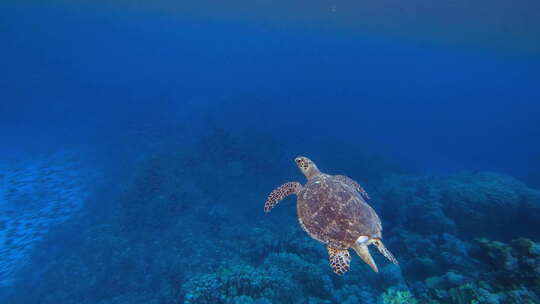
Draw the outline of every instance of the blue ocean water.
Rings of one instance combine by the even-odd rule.
[[[354,3],[325,1],[287,3],[283,1],[177,2],[34,1],[0,3],[0,191],[0,300],[4,303],[228,303],[540,303],[540,7],[536,2],[522,0],[512,3],[477,1],[445,3],[409,2]],[[351,250],[350,270],[342,276],[333,273],[325,245],[311,238],[299,225],[295,195],[285,198],[267,215],[262,210],[269,193],[286,182],[308,182],[293,160],[301,154],[310,158],[323,173],[346,175],[360,184],[370,196],[368,202],[381,218],[383,242],[400,263],[397,267],[369,246],[379,270],[377,274]]]

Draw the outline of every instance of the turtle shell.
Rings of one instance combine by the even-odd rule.
[[[381,237],[382,226],[379,218],[375,212],[365,201],[357,191],[350,186],[330,175],[320,174],[308,182],[298,194],[297,209],[299,221],[303,229],[312,237],[336,249],[346,249],[352,246],[357,239],[361,236],[376,237]]]

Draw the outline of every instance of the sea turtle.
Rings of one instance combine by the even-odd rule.
[[[294,159],[298,167],[308,180],[304,187],[298,182],[289,182],[272,191],[265,202],[264,211],[269,212],[283,199],[292,194],[297,194],[297,209],[298,217],[301,227],[314,239],[326,244],[329,256],[330,265],[336,274],[341,275],[349,270],[351,257],[348,249],[352,247],[361,258],[377,273],[378,269],[368,250],[368,245],[373,244],[388,259],[397,265],[397,261],[381,241],[382,237],[381,233],[382,229],[381,221],[375,211],[366,202],[369,197],[366,191],[356,182],[347,176],[339,175],[330,175],[322,173],[312,161],[306,157],[300,156]]]

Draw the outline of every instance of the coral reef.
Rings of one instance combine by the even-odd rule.
[[[87,196],[88,188],[87,181],[98,176],[98,172],[82,165],[72,152],[63,151],[31,160],[17,160],[0,168],[0,286],[9,286],[12,282],[17,271],[25,264],[30,253],[35,244],[42,240],[51,228],[66,221],[81,209]]]
[[[389,288],[386,292],[382,294],[382,303],[385,304],[417,304],[418,302],[408,290],[401,290],[394,288]]]
[[[247,264],[236,263],[219,268],[216,273],[208,274],[201,274],[194,277],[185,283],[183,287],[185,303],[195,304],[202,303],[235,303],[239,298],[248,297],[255,299],[268,299],[281,302],[295,302],[301,299],[302,294],[298,292],[297,287],[291,279],[291,274],[277,267],[261,268],[255,268]]]
[[[172,145],[166,152],[143,155],[115,185],[115,191],[96,196],[79,211],[66,217],[62,225],[50,229],[28,257],[28,263],[18,271],[18,279],[1,292],[0,299],[5,303],[121,304],[125,303],[186,304],[214,303],[233,304],[302,303],[316,304],[339,303],[393,304],[406,303],[450,304],[473,303],[537,303],[540,290],[540,250],[537,230],[522,228],[540,226],[538,212],[539,194],[511,177],[493,173],[466,173],[447,176],[431,176],[388,174],[368,177],[373,206],[381,216],[385,230],[385,243],[401,262],[399,267],[389,263],[378,253],[373,254],[381,270],[375,274],[354,254],[350,272],[340,278],[332,273],[324,245],[312,239],[299,227],[292,199],[286,200],[268,217],[262,213],[262,202],[277,179],[288,180],[293,172],[280,172],[272,162],[281,162],[285,155],[275,142],[256,135],[238,136],[216,126],[210,134],[196,141],[195,146],[182,149]],[[4,170],[0,179],[1,197],[30,198],[37,193],[19,188],[26,196],[11,193],[14,176]],[[247,141],[254,141],[271,155],[255,157],[255,151],[247,152],[239,147],[248,146]],[[0,220],[0,234],[19,235],[18,230],[12,231],[14,222]],[[356,162],[346,157],[350,168],[365,168],[369,162]],[[71,192],[62,192],[56,197],[67,199],[79,189],[74,187]],[[61,183],[52,176],[49,183]]]
[[[422,282],[415,282],[414,288],[420,296],[423,302],[456,304],[467,303],[540,303],[538,296],[540,291],[539,277],[540,259],[538,248],[538,244],[528,239],[520,238],[507,243],[482,238],[476,240],[471,249],[471,255],[477,266],[478,271],[460,272],[450,271],[440,276],[431,277]]]
[[[473,250],[472,255],[479,260],[485,265],[489,265],[489,278],[494,281],[496,287],[505,288],[508,286],[532,286],[540,289],[540,245],[526,238],[513,239],[509,244],[482,238],[476,240],[478,246]]]
[[[486,236],[501,239],[505,239],[517,236],[540,237],[539,232],[522,228],[540,224],[540,192],[529,188],[524,184],[509,176],[490,172],[464,173],[446,177],[424,176],[392,175],[385,179],[376,193],[381,202],[381,210],[383,217],[402,227],[407,231],[423,234],[428,233],[451,233],[463,237]]]

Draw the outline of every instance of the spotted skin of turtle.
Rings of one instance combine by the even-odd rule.
[[[297,212],[300,225],[312,238],[326,244],[329,256],[330,266],[336,274],[341,275],[347,272],[350,268],[351,257],[348,250],[350,248],[354,249],[364,262],[377,272],[378,269],[369,252],[368,246],[373,245],[386,257],[397,265],[397,261],[387,248],[382,244],[382,227],[380,219],[374,210],[365,200],[369,199],[369,195],[358,183],[346,176],[340,175],[330,175],[322,173],[312,161],[306,157],[297,157],[295,161],[298,167],[308,180],[304,187],[298,182],[288,182],[272,191],[264,205],[264,211],[269,212],[284,198],[293,194],[297,195]]]
[[[341,250],[328,247],[328,251],[330,263],[330,265],[336,274],[341,275],[345,273],[349,270],[350,266],[351,257],[348,250]]]
[[[264,211],[266,212],[270,212],[273,207],[278,203],[280,199],[297,192],[302,188],[301,184],[297,182],[289,182],[276,189],[271,192],[266,201],[264,207]]]

